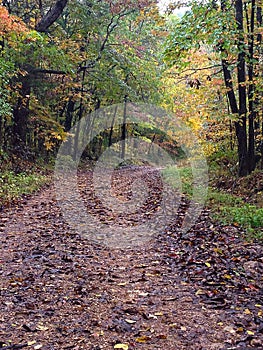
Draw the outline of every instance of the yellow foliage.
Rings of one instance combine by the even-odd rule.
[[[224,139],[228,132],[229,122],[225,122],[229,119],[225,94],[224,82],[222,76],[217,74],[218,68],[216,64],[218,59],[215,54],[211,53],[204,47],[198,51],[193,53],[187,58],[190,63],[184,70],[180,70],[175,66],[167,70],[164,75],[162,80],[163,88],[166,94],[161,107],[167,108],[173,112],[175,116],[187,124],[192,129],[194,133],[200,140],[206,155],[210,155],[217,150],[217,146],[218,141]]]

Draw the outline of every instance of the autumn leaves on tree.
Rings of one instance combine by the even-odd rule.
[[[199,69],[203,72],[200,79],[204,80],[204,76],[209,70],[209,76],[218,79],[219,75],[223,76],[224,84],[217,92],[221,97],[225,96],[222,110],[228,105],[226,112],[221,113],[221,122],[229,119],[230,129],[232,133],[234,123],[239,167],[238,172],[240,176],[248,175],[256,168],[256,160],[263,159],[262,146],[262,76],[260,72],[262,68],[262,4],[257,1],[245,1],[239,0],[233,1],[222,0],[221,3],[206,1],[201,4],[194,3],[191,10],[173,27],[168,39],[168,44],[165,49],[166,61],[177,66],[179,73],[188,69],[192,74],[196,74]],[[200,55],[200,63],[198,69],[195,61],[192,65],[191,57],[195,53]],[[204,66],[201,57],[204,52],[212,65]],[[220,63],[221,71],[217,68]]]
[[[260,157],[263,166],[262,127],[262,4],[255,0],[247,1],[237,0],[233,3],[227,0],[189,3],[189,9],[181,19],[172,14],[160,14],[157,4],[149,0],[103,1],[38,1],[32,0],[25,2],[4,0],[0,9],[1,22],[0,27],[1,42],[0,63],[1,94],[0,133],[0,152],[16,152],[27,157],[43,156],[48,157],[56,154],[57,147],[70,129],[81,117],[101,107],[127,101],[153,103],[172,111],[190,125],[198,136],[209,156],[221,149],[236,149],[239,176],[243,176],[253,172]],[[100,147],[109,143],[113,135],[113,131],[105,134]],[[97,149],[97,155],[102,151]]]
[[[8,22],[13,23],[14,13],[24,20],[23,26],[24,30],[20,35],[14,26],[3,33],[4,46],[1,53],[3,59],[12,62],[12,72],[6,81],[9,92],[5,102],[9,109],[2,115],[1,128],[2,133],[1,146],[3,150],[12,149],[19,152],[25,151],[29,154],[51,154],[57,150],[57,145],[74,123],[84,115],[102,106],[123,102],[126,95],[130,101],[156,101],[158,97],[158,82],[156,78],[159,68],[157,62],[157,48],[161,35],[163,21],[159,15],[156,5],[148,1],[113,2],[109,1],[102,2],[74,1],[38,2],[31,1],[29,6],[19,2],[6,1],[3,8]]]

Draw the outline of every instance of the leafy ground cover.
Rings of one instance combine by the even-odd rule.
[[[47,176],[36,173],[26,173],[24,172],[16,174],[12,171],[6,171],[0,174],[0,202],[2,206],[6,206],[23,195],[27,195],[32,193],[38,189],[44,184],[48,181]]]
[[[52,164],[47,164],[44,160],[39,158],[34,161],[28,159],[28,156],[20,157],[14,154],[10,155],[0,150],[0,209],[2,210],[14,204],[23,198],[37,191],[46,184],[50,183],[52,176],[51,177],[52,169]]]
[[[242,178],[237,178],[225,175],[217,176],[219,177],[213,179],[213,185],[212,189],[213,197],[211,198],[214,203],[214,208],[219,208],[218,212],[215,216],[216,219],[220,219],[223,222],[228,222],[241,226],[246,230],[248,239],[263,239],[263,203],[262,199],[263,181],[263,171],[257,170],[249,176]]]
[[[259,243],[248,243],[242,239],[242,230],[234,225],[224,225],[213,221],[208,210],[204,210],[199,220],[188,233],[182,234],[179,228],[188,204],[187,198],[181,202],[177,219],[159,235],[153,238],[145,245],[127,249],[111,249],[91,242],[69,228],[62,216],[54,195],[54,189],[50,186],[29,198],[23,199],[11,208],[0,213],[1,251],[0,274],[0,295],[1,311],[0,348],[13,349],[21,348],[38,349],[86,349],[90,350],[109,349],[183,349],[204,350],[263,348],[263,336],[262,274],[263,270],[262,247]],[[102,209],[99,200],[94,198],[93,190],[89,185],[92,176],[91,171],[81,171],[79,175],[79,187],[87,206],[92,202],[93,211],[104,220],[107,213]],[[135,168],[130,169],[118,169],[114,192],[117,197],[129,196]],[[158,174],[151,177],[153,189],[158,185],[159,178]],[[148,205],[151,210],[157,206],[149,201]]]
[[[262,206],[263,172],[257,171],[246,178],[235,178],[228,176],[224,173],[219,176],[218,177],[216,172],[212,174],[208,191],[206,205],[211,210],[211,214],[214,219],[226,225],[229,224],[240,226],[244,229],[246,238],[249,239],[263,239],[263,211]],[[182,186],[182,191],[187,196],[192,196],[192,181],[193,183],[192,171],[190,167],[174,168],[171,167],[165,170],[164,175],[172,186],[175,180],[174,186],[178,185],[177,178],[174,174],[179,171]]]

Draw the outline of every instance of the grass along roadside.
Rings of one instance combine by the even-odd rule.
[[[242,197],[214,188],[210,186],[208,190],[207,201],[207,205],[211,211],[213,218],[225,225],[230,224],[241,226],[246,230],[248,239],[263,239],[263,208],[246,202]],[[17,174],[9,169],[0,173],[0,208],[7,206],[24,195],[31,194],[50,181],[50,175],[43,175],[40,171],[22,172]],[[190,167],[170,167],[163,170],[163,175],[166,182],[175,187],[181,186],[181,190],[186,196],[191,197],[193,193],[193,175]]]
[[[222,193],[222,191],[215,190],[210,188],[208,198],[208,205],[211,210],[213,218],[220,222],[224,224],[232,224],[240,226],[246,230],[248,239],[263,239],[263,208],[259,208],[255,205],[250,204],[246,202],[240,198],[234,195],[226,193]]]
[[[0,207],[6,206],[19,198],[24,195],[30,194],[34,192],[40,188],[40,187],[49,182],[49,176],[41,174],[36,172],[28,173],[24,172],[16,174],[12,171],[6,170],[0,174]]]
[[[231,224],[240,226],[246,230],[247,234],[246,238],[251,240],[256,239],[263,239],[263,208],[248,203],[241,197],[209,186],[207,198],[207,206],[211,211],[213,219],[226,225]],[[171,167],[164,170],[163,173],[164,179],[171,185],[178,188],[178,174],[181,182],[182,191],[186,196],[191,197],[193,193],[193,175],[190,167]]]

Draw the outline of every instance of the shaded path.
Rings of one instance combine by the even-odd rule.
[[[206,211],[195,226],[184,238],[179,236],[175,227],[145,245],[135,249],[117,250],[105,248],[91,243],[69,229],[63,219],[56,203],[52,186],[36,194],[20,206],[16,206],[6,212],[1,213],[0,302],[1,307],[0,348],[5,344],[24,344],[31,349],[85,349],[89,350],[112,349],[116,343],[127,343],[130,349],[194,349],[211,349],[262,348],[263,331],[262,280],[262,246],[245,244],[240,241],[237,228],[220,226],[212,223]],[[87,183],[88,172],[81,175],[80,181]],[[87,202],[90,194],[86,190]]]

